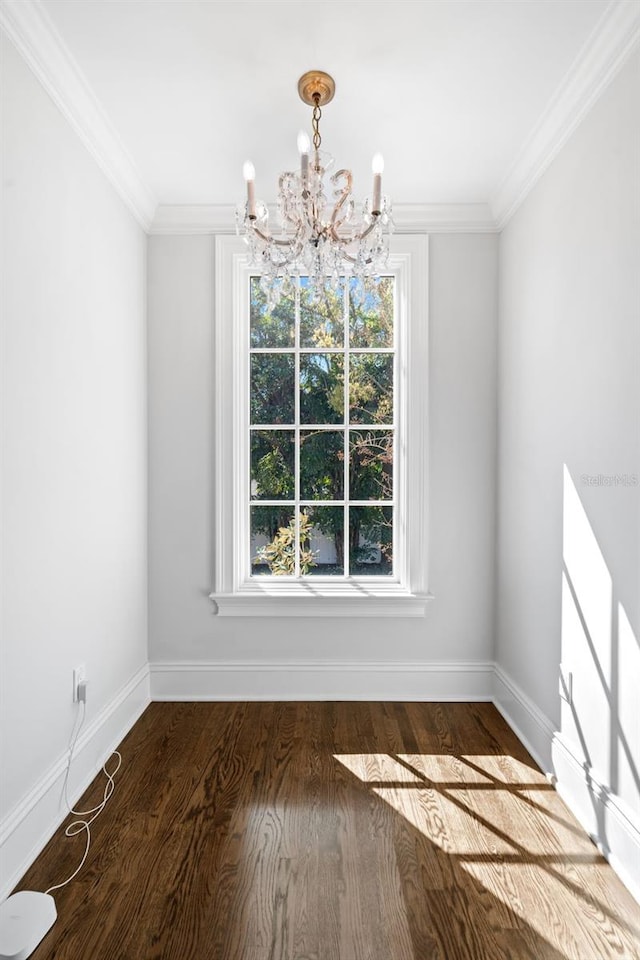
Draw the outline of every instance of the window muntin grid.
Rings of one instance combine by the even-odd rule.
[[[250,472],[249,525],[251,576],[261,578],[276,576],[278,580],[328,576],[332,580],[366,576],[367,580],[393,578],[395,499],[393,488],[393,462],[397,439],[396,277],[386,276],[376,280],[343,282],[339,297],[329,291],[318,306],[310,298],[305,277],[270,312],[256,276],[249,278],[249,468]],[[260,547],[272,547],[270,562],[255,563]],[[333,562],[326,559],[333,538]],[[332,466],[329,475],[321,469],[324,462]],[[316,557],[309,567],[309,551]]]

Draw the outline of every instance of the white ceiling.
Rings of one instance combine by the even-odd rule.
[[[297,164],[296,137],[299,128],[310,128],[310,110],[297,97],[297,79],[308,68],[325,69],[336,78],[336,99],[324,109],[321,128],[324,146],[340,165],[353,168],[357,196],[370,192],[370,157],[379,149],[385,154],[385,191],[398,203],[477,203],[490,201],[513,166],[523,146],[600,21],[608,0],[381,0],[377,2],[337,2],[309,0],[290,2],[214,2],[210,0],[44,0],[41,6],[64,41],[138,169],[139,175],[161,204],[230,204],[243,197],[242,162],[250,157],[256,165],[258,196],[273,200],[278,172]]]

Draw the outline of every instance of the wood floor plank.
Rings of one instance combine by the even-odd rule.
[[[60,918],[33,955],[33,960],[640,960],[638,907],[517,739],[491,704],[311,703],[153,703],[122,744],[123,765],[111,803],[95,824],[92,848],[82,872],[66,887],[54,893]],[[19,889],[43,889],[72,872],[82,855],[83,839],[68,840],[60,830],[19,884]],[[79,805],[93,805],[103,792],[99,777]]]

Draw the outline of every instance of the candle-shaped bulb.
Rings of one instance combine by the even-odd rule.
[[[372,205],[372,214],[380,214],[381,210],[381,177],[384,166],[384,161],[381,153],[376,153],[373,158],[372,162],[373,180]]]
[[[309,167],[309,152],[311,144],[308,135],[303,131],[299,131],[297,139],[297,144],[300,155],[300,172],[303,189],[306,189]]]
[[[373,156],[372,163],[372,173],[382,175],[384,168],[384,159],[382,154],[378,152]]]
[[[247,215],[251,220],[256,219],[255,182],[255,169],[252,161],[246,161],[243,166],[243,175],[247,185]]]
[[[298,150],[301,155],[309,154],[311,144],[308,135],[303,131],[299,131],[297,138],[297,144]]]

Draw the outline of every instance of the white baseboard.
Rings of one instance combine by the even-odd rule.
[[[242,662],[157,662],[150,665],[152,700],[231,700],[348,700],[451,701],[492,700],[493,668],[491,661],[425,662],[264,661]]]
[[[493,702],[500,713],[544,772],[548,773],[552,771],[552,757],[551,744],[556,731],[554,725],[499,665],[495,665]]]
[[[621,879],[633,896],[640,902],[640,820],[636,812],[632,811],[604,785],[600,783],[575,755],[551,722],[503,669],[495,664],[494,704],[544,772],[550,775],[559,794]]]
[[[0,862],[2,869],[0,880],[0,903],[7,896],[39,854],[66,817],[66,811],[62,798],[62,788],[69,755],[68,749],[49,769],[22,801],[16,806],[0,824]],[[146,663],[86,727],[79,738],[74,755],[68,793],[71,803],[75,803],[89,785],[110,755],[136,722],[150,701],[149,669]],[[51,884],[65,878],[51,877]]]
[[[634,897],[640,903],[640,818],[637,811],[633,811],[596,779],[588,767],[574,755],[569,744],[557,733],[552,744],[554,770],[557,780],[555,788]]]

